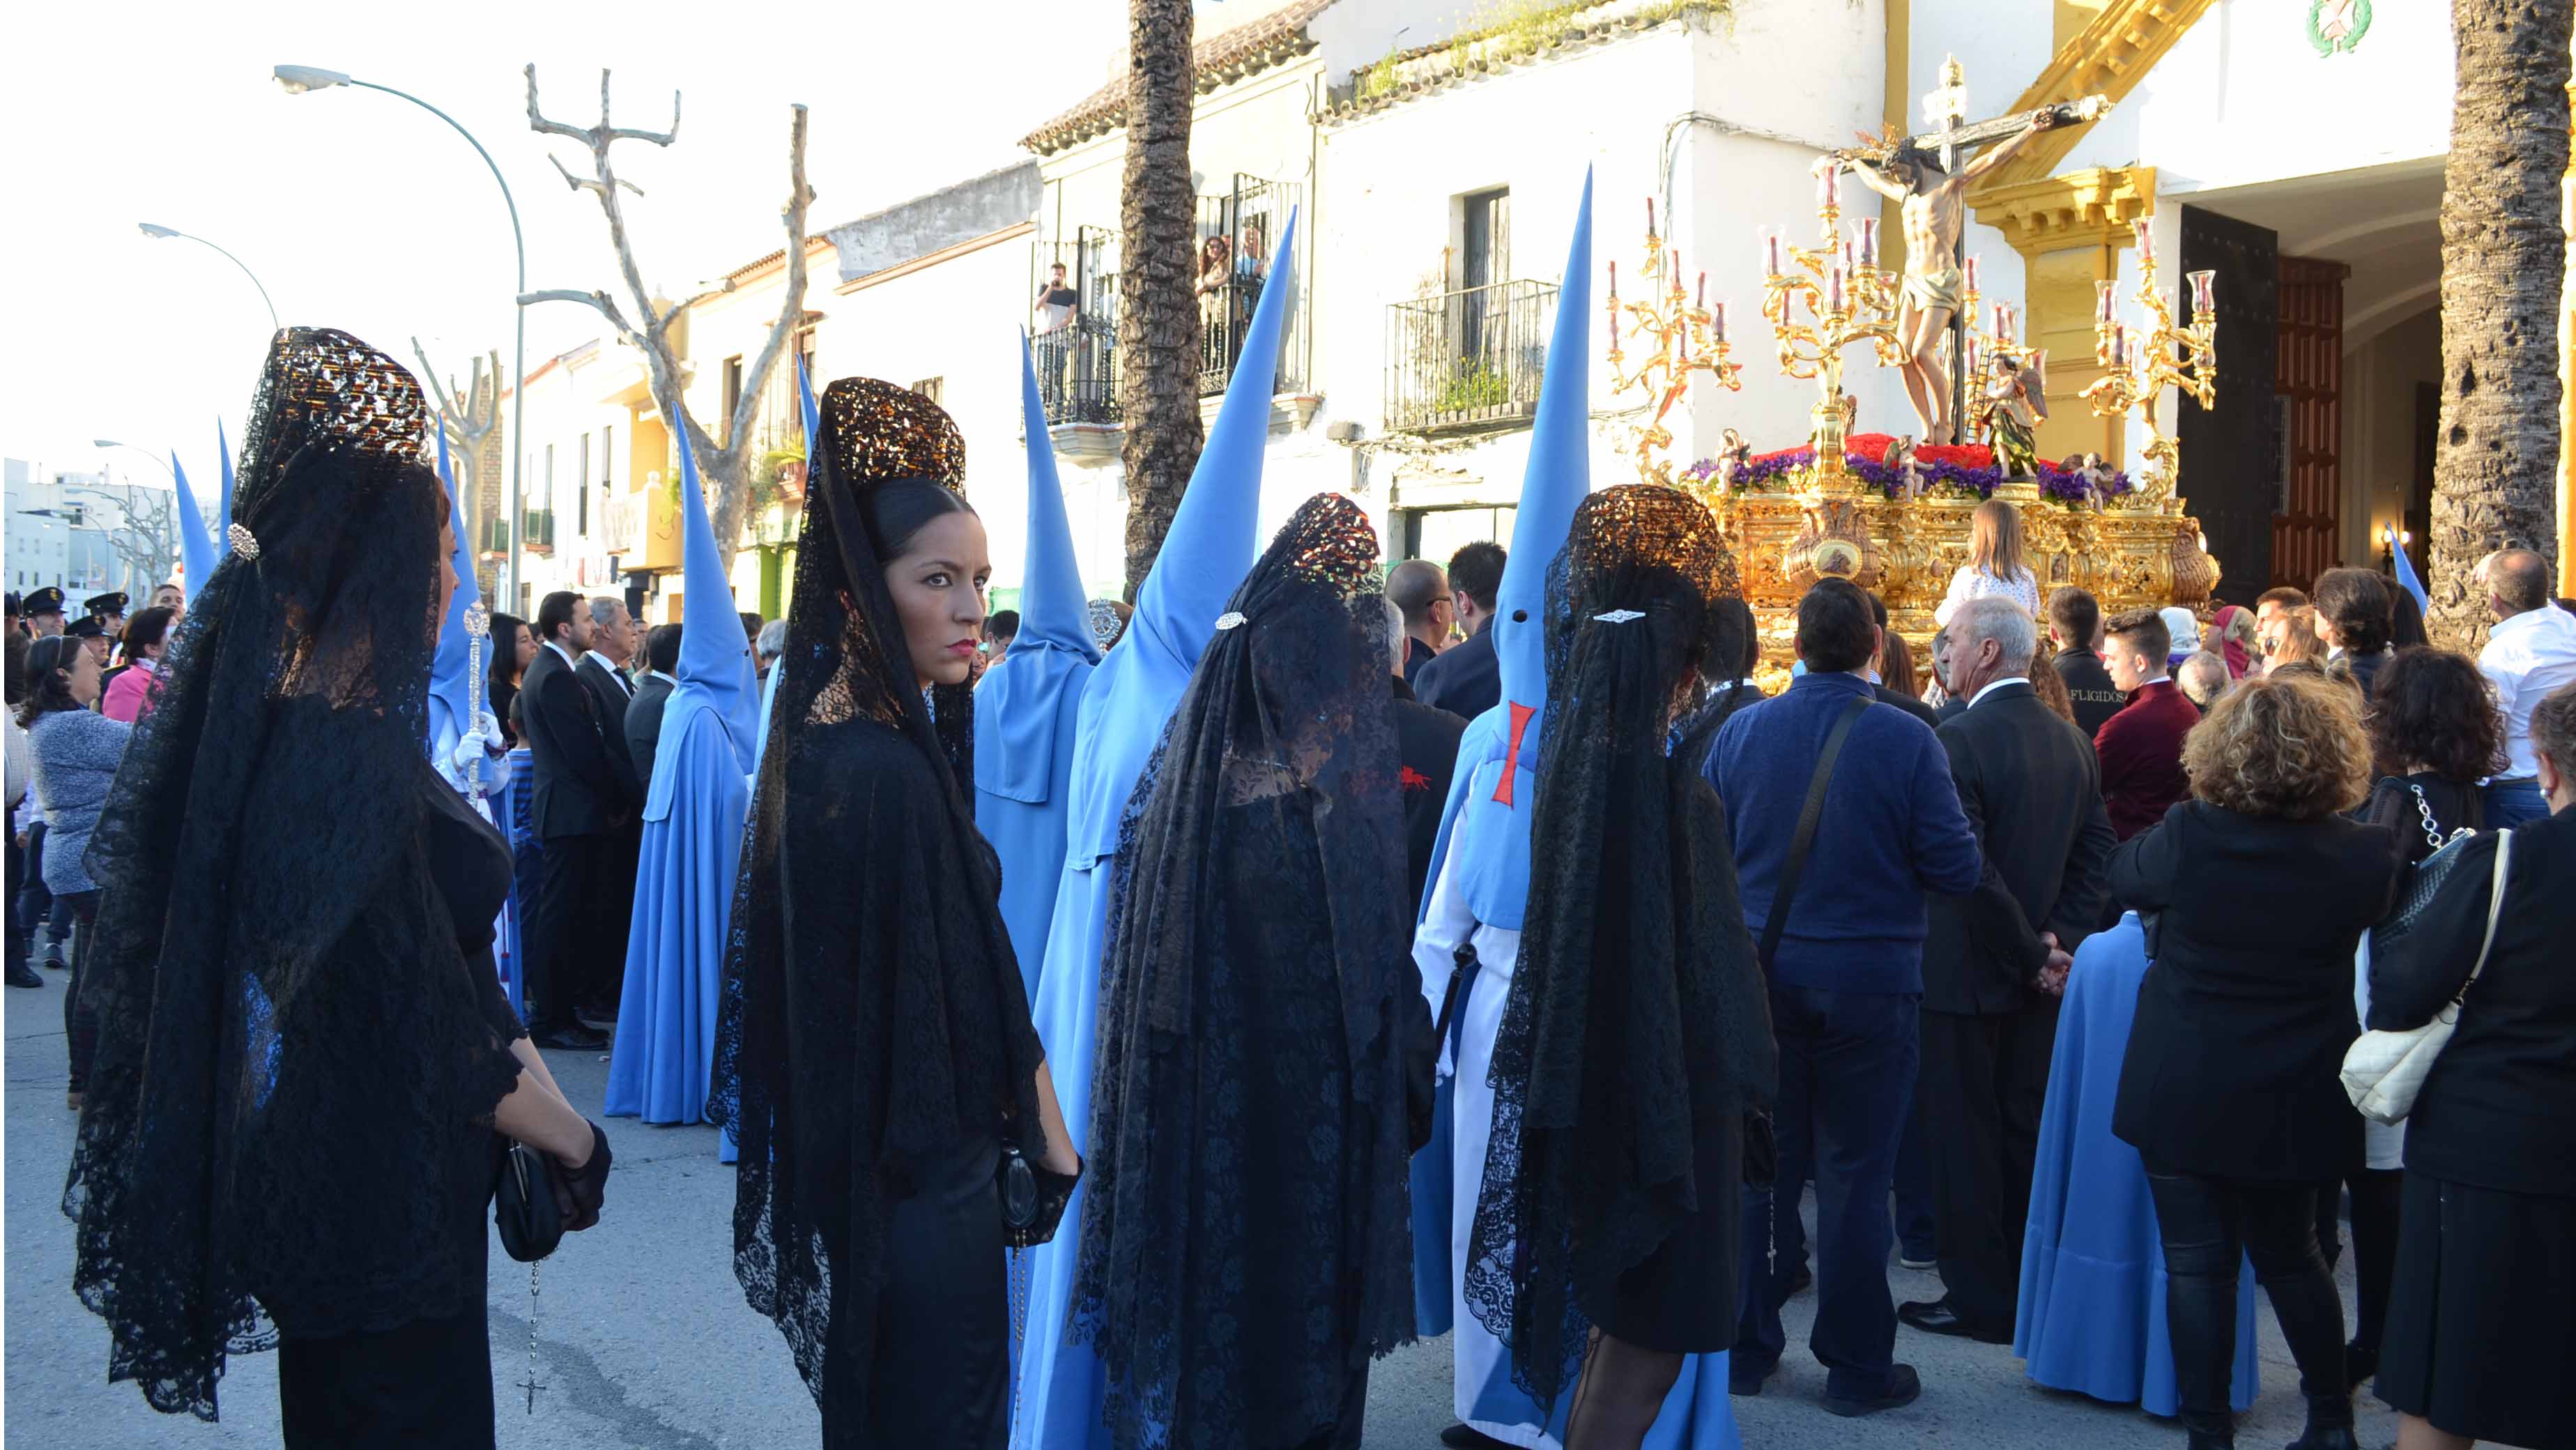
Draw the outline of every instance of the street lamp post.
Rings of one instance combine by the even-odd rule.
[[[169,463],[165,461],[156,453],[138,446],[116,440],[102,439],[94,439],[94,446],[100,449],[126,448],[143,454],[149,458],[167,474],[171,476],[175,487],[176,477]]]
[[[179,238],[194,241],[216,251],[239,268],[259,292],[271,317],[273,333],[280,328],[278,315],[271,299],[264,286],[248,266],[228,250],[205,238],[148,222],[142,222],[137,224],[144,235],[156,239]]]
[[[516,324],[512,418],[509,441],[510,478],[508,574],[504,597],[515,602],[520,590],[521,538],[523,520],[522,461],[526,448],[523,431],[525,366],[525,305],[517,300],[527,292],[524,237],[514,197],[488,150],[452,116],[416,96],[391,87],[355,79],[348,74],[315,67],[275,65],[272,77],[290,94],[346,86],[376,90],[406,100],[440,118],[471,144],[486,164],[501,191],[509,213],[517,253]]]

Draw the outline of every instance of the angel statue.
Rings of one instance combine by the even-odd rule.
[[[1926,485],[1916,453],[1916,439],[1908,433],[1893,440],[1881,459],[1883,465],[1899,472],[1900,496],[1910,502],[1920,497]]]
[[[2063,471],[2081,480],[2085,485],[2087,498],[2096,511],[2106,510],[2112,498],[2111,483],[2116,471],[2109,467],[2098,453],[2086,452],[2079,455],[2070,455],[2060,466]]]
[[[2032,351],[2026,360],[2000,345],[1989,354],[1988,375],[1975,406],[1980,435],[1994,450],[2006,478],[2021,479],[2036,477],[2035,426],[2047,416],[2045,400],[2045,350]]]
[[[1751,446],[1732,427],[1722,430],[1722,445],[1717,454],[1715,476],[1718,491],[1722,494],[1731,492],[1735,484],[1749,465],[1752,453]]]

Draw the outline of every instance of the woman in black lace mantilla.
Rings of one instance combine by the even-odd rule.
[[[1514,1379],[1545,1402],[1580,1374],[1567,1431],[1568,1450],[1640,1445],[1687,1354],[1726,1351],[1735,1335],[1745,1109],[1770,1100],[1777,1071],[1765,996],[1742,915],[1722,805],[1699,771],[1707,725],[1676,741],[1674,727],[1710,665],[1739,674],[1742,645],[1714,606],[1734,589],[1733,567],[1706,507],[1669,487],[1629,484],[1587,497],[1549,574],[1545,610],[1549,686],[1532,832],[1534,854],[1524,935],[1489,1073],[1497,1104],[1465,1276],[1465,1298],[1483,1324],[1512,1347]]]
[[[435,634],[454,584],[447,495],[421,457],[427,415],[417,385],[399,366],[343,333],[291,328],[274,340],[238,471],[233,551],[201,589],[170,655],[159,705],[139,726],[88,858],[104,892],[88,969],[101,1030],[63,1208],[77,1222],[75,1290],[112,1330],[111,1379],[135,1379],[154,1408],[214,1419],[226,1354],[276,1347],[287,1446],[492,1446],[483,1212],[502,1130],[568,1163],[594,1222],[607,1145],[557,1092],[501,992],[491,957],[492,923],[511,876],[508,849],[426,760],[426,698]]]
[[[1201,1447],[1357,1445],[1370,1360],[1412,1337],[1406,1051],[1429,1038],[1429,1019],[1408,954],[1410,918],[1386,621],[1373,526],[1355,503],[1325,494],[1300,508],[1233,596],[1129,805],[1111,922],[1090,1144],[1094,1160],[1073,1304],[1074,1331],[1099,1345],[1115,1443]]]
[[[963,496],[963,444],[951,419],[927,398],[880,380],[851,378],[826,390],[780,678],[732,914],[710,1116],[734,1129],[739,1148],[734,1262],[750,1305],[776,1322],[820,1408],[824,1445],[999,1447],[1008,1428],[1005,1233],[996,1166],[1015,1148],[1037,1167],[1041,1194],[1058,1213],[1076,1171],[999,910],[999,863],[972,823],[970,667],[984,622],[985,535]]]

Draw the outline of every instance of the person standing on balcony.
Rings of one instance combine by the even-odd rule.
[[[1232,268],[1231,243],[1224,235],[1207,237],[1202,246],[1200,269],[1196,290],[1202,326],[1202,371],[1223,371],[1235,356],[1229,340],[1233,321],[1228,299]]]
[[[1058,261],[1050,266],[1048,281],[1039,288],[1033,309],[1036,319],[1035,333],[1042,336],[1066,329],[1074,325],[1078,317],[1079,294],[1068,284],[1066,265]]]

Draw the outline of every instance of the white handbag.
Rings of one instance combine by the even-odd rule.
[[[2407,1031],[2365,1031],[2348,1049],[2340,1074],[2347,1095],[2365,1119],[2391,1125],[2406,1119],[2431,1068],[2454,1033],[2462,1001],[2482,971],[2492,947],[2505,891],[2513,831],[2498,830],[2485,933],[2478,956],[2459,993],[2427,1022]]]

